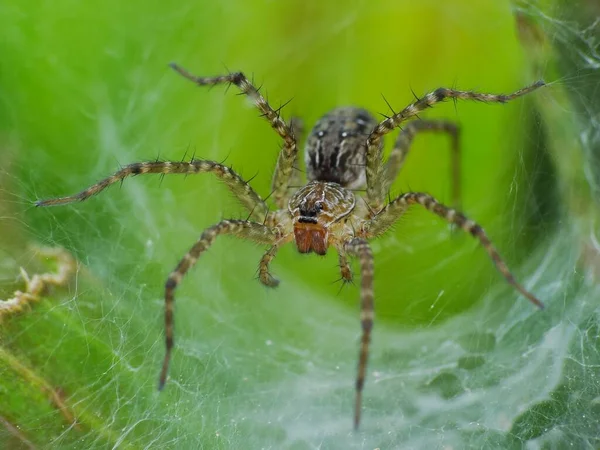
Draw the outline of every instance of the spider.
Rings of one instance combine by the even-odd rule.
[[[38,201],[35,206],[61,205],[85,200],[129,176],[145,174],[193,174],[211,172],[227,186],[249,212],[248,220],[224,220],[206,229],[168,277],[165,284],[165,331],[166,351],[159,379],[159,391],[165,385],[174,342],[174,293],[183,278],[219,235],[231,235],[269,246],[259,262],[258,278],[265,286],[274,287],[280,283],[270,273],[269,266],[281,246],[294,241],[299,252],[325,255],[331,246],[337,251],[342,279],[350,282],[353,276],[349,264],[349,256],[358,258],[361,278],[360,291],[360,320],[362,329],[355,386],[354,429],[358,428],[361,417],[361,405],[374,318],[374,257],[368,241],[383,234],[413,205],[419,205],[476,238],[507,282],[536,306],[543,308],[543,303],[518,283],[481,226],[453,208],[444,205],[427,193],[407,192],[385,202],[390,186],[400,172],[415,134],[428,131],[449,133],[453,138],[453,194],[455,203],[459,201],[458,127],[451,122],[423,120],[408,123],[401,131],[387,161],[382,162],[383,137],[422,111],[448,99],[472,100],[491,103],[504,103],[525,95],[545,85],[544,81],[539,81],[507,95],[439,88],[414,101],[403,109],[379,122],[366,110],[355,107],[337,107],[318,120],[307,139],[305,154],[307,183],[298,189],[292,183],[297,155],[297,127],[281,118],[279,109],[273,109],[259,91],[241,72],[213,77],[197,77],[172,62],[170,67],[197,86],[234,85],[251,100],[283,141],[272,181],[272,199],[278,209],[272,212],[263,198],[239,175],[232,168],[211,160],[137,162],[125,166],[115,173],[75,195]],[[360,202],[354,191],[366,187],[366,192]]]

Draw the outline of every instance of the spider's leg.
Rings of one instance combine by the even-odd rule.
[[[439,132],[446,133],[452,138],[451,157],[452,199],[453,203],[453,207],[460,209],[461,191],[460,156],[460,147],[459,143],[460,129],[458,125],[452,122],[437,120],[421,120],[408,123],[401,131],[398,136],[395,144],[383,168],[382,193],[387,193],[403,167],[404,162],[410,150],[413,140],[418,133],[425,132]]]
[[[297,156],[293,168],[288,185],[288,187],[300,186],[305,184],[303,173],[301,161],[301,156],[299,152],[297,152]],[[294,115],[290,120],[290,126],[298,143],[302,141],[305,132],[304,123],[302,119]],[[285,204],[288,200],[287,194],[283,201]],[[287,193],[289,195],[289,188]]]
[[[385,194],[382,188],[382,182],[381,139],[387,134],[407,120],[417,115],[422,111],[438,103],[451,99],[474,100],[489,103],[504,103],[527,94],[545,85],[545,82],[540,80],[531,85],[509,94],[500,94],[480,93],[472,91],[463,91],[447,88],[439,88],[418,99],[398,112],[380,122],[373,130],[367,139],[366,167],[367,185],[367,199],[372,209],[378,211],[381,207]]]
[[[290,127],[294,135],[297,139],[299,142],[303,139],[305,131],[304,121],[300,117],[296,116],[292,116],[290,120]]]
[[[481,226],[469,219],[460,212],[442,204],[429,194],[414,192],[409,192],[399,196],[387,205],[374,217],[364,223],[360,234],[367,239],[380,235],[384,232],[407,210],[410,205],[420,204],[428,210],[449,222],[458,226],[479,240],[480,244],[486,251],[500,273],[512,286],[536,306],[543,308],[543,303],[521,285],[517,281]]]
[[[208,160],[193,160],[188,162],[178,161],[159,161],[134,163],[127,165],[112,175],[85,189],[77,194],[70,196],[37,201],[35,206],[49,206],[60,205],[78,201],[83,201],[99,193],[111,185],[121,181],[127,177],[144,174],[193,174],[210,172],[215,174],[220,180],[224,182],[231,191],[250,212],[252,217],[258,221],[263,221],[268,212],[268,207],[262,198],[233,169],[216,162]]]
[[[374,318],[374,291],[373,287],[374,265],[372,251],[368,243],[365,239],[355,238],[345,244],[345,248],[348,253],[359,258],[361,277],[361,314],[360,316],[362,331],[356,382],[356,393],[354,417],[354,428],[357,429],[360,422],[362,398],[362,392],[364,385],[369,352],[369,347]]]
[[[269,265],[276,255],[280,247],[285,244],[289,242],[293,239],[293,234],[289,232],[289,234],[280,239],[271,247],[267,251],[263,256],[260,261],[259,266],[259,279],[261,283],[268,287],[277,287],[279,284],[279,280],[272,276],[269,269]]]
[[[279,208],[285,207],[287,196],[287,192],[297,153],[297,142],[294,133],[293,127],[285,123],[280,114],[280,109],[274,110],[267,101],[252,84],[243,73],[239,72],[213,77],[198,77],[191,74],[173,62],[170,66],[184,77],[200,86],[222,84],[235,84],[240,90],[244,94],[249,97],[265,118],[268,120],[272,127],[284,141],[283,147],[279,155],[273,179],[272,185],[273,197],[276,204]]]
[[[165,333],[166,351],[159,381],[159,391],[163,388],[165,384],[172,350],[174,343],[174,336],[173,327],[174,323],[173,312],[175,299],[174,294],[175,290],[185,275],[194,265],[202,253],[209,248],[218,235],[229,234],[261,244],[273,244],[278,236],[270,227],[257,223],[238,220],[224,220],[205,230],[200,238],[181,260],[175,269],[169,276],[165,285]]]

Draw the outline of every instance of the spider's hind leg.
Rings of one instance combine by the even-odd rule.
[[[401,171],[414,139],[417,134],[427,132],[445,133],[449,135],[452,140],[451,149],[451,170],[452,192],[452,203],[453,207],[460,209],[461,205],[461,165],[460,142],[460,127],[455,123],[447,121],[437,120],[419,120],[407,124],[401,131],[398,136],[395,144],[383,168],[383,174],[382,189],[383,193],[389,192],[391,186]]]

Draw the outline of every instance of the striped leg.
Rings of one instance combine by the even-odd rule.
[[[367,199],[371,209],[376,211],[380,209],[386,192],[382,190],[381,139],[387,134],[407,120],[417,115],[424,110],[446,100],[451,99],[474,100],[489,103],[504,103],[527,94],[545,85],[545,82],[540,80],[511,94],[497,94],[481,93],[470,91],[462,91],[446,88],[439,88],[412,103],[399,112],[385,119],[376,126],[367,139],[366,171],[367,181]]]
[[[162,161],[133,163],[124,167],[110,176],[74,195],[70,196],[37,201],[35,206],[50,206],[67,204],[72,202],[83,201],[99,193],[114,183],[120,182],[130,176],[145,174],[194,174],[210,172],[215,174],[219,179],[225,183],[230,190],[246,208],[257,221],[263,221],[268,213],[268,207],[262,198],[233,169],[216,162],[208,160],[192,160],[188,162],[178,162]]]
[[[374,291],[373,286],[374,264],[372,250],[365,239],[356,238],[346,243],[346,247],[348,253],[359,258],[361,277],[361,319],[362,333],[357,375],[356,384],[356,391],[354,421],[354,428],[357,429],[359,425],[361,415],[362,393],[364,385],[369,352],[369,347],[374,317]]]
[[[411,147],[413,139],[418,133],[425,132],[441,132],[446,133],[452,138],[451,157],[451,166],[452,196],[453,206],[460,209],[461,191],[460,156],[460,150],[459,141],[460,129],[458,125],[454,123],[446,121],[430,120],[418,120],[420,121],[411,122],[406,125],[399,134],[394,147],[389,157],[384,166],[384,179],[382,185],[382,192],[387,193],[400,172]]]
[[[286,206],[289,199],[290,188],[299,187],[305,184],[304,178],[305,174],[301,168],[302,166],[301,160],[303,156],[297,151],[297,156],[293,166],[292,172],[288,184],[288,190],[286,191],[286,195],[282,201]],[[305,129],[304,122],[300,117],[294,116],[290,118],[290,126],[297,142],[299,143],[305,138]]]
[[[407,210],[410,205],[419,204],[448,222],[456,225],[477,238],[492,260],[500,273],[506,280],[510,284],[526,298],[540,308],[544,307],[543,303],[518,283],[480,225],[469,219],[458,211],[441,204],[429,194],[413,192],[409,192],[401,195],[392,201],[372,219],[364,223],[361,234],[367,239],[380,235],[384,232]]]
[[[289,125],[294,135],[298,140],[302,140],[304,136],[305,132],[305,127],[304,122],[301,118],[297,116],[293,116],[290,120],[290,124]]]
[[[280,116],[280,109],[274,110],[243,73],[239,72],[213,77],[196,77],[172,62],[171,67],[184,77],[200,86],[223,84],[235,84],[242,93],[249,97],[278,134],[284,141],[284,145],[279,155],[272,183],[273,198],[278,208],[285,208],[287,201],[289,184],[297,154],[297,144],[293,127],[287,124]]]
[[[218,235],[229,234],[261,244],[273,244],[276,239],[276,235],[272,229],[259,223],[237,220],[224,220],[219,223],[205,230],[197,242],[182,259],[168,278],[165,285],[165,329],[166,351],[159,381],[159,391],[163,388],[165,384],[172,350],[174,342],[173,324],[174,326],[173,313],[175,299],[174,294],[175,290],[185,275],[194,265],[202,253],[209,248]]]

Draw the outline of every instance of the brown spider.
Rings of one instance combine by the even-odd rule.
[[[334,247],[338,253],[342,279],[349,281],[353,278],[347,256],[358,257],[361,274],[361,322],[362,330],[356,384],[354,427],[358,427],[360,420],[362,391],[365,379],[370,339],[374,319],[373,256],[368,240],[380,236],[412,206],[418,204],[477,238],[507,282],[538,307],[543,308],[543,303],[517,282],[482,228],[457,210],[443,205],[428,193],[406,192],[383,205],[387,192],[400,171],[414,135],[422,131],[447,132],[453,137],[453,196],[457,205],[460,196],[459,171],[458,126],[449,122],[423,120],[407,124],[401,132],[387,161],[382,161],[383,137],[404,122],[437,103],[450,99],[460,99],[504,103],[531,92],[545,85],[542,80],[508,95],[439,88],[378,123],[367,110],[351,107],[336,108],[321,118],[312,129],[307,141],[305,156],[308,183],[290,194],[292,176],[298,152],[294,126],[287,124],[243,74],[238,72],[216,77],[195,77],[174,63],[172,68],[184,77],[200,86],[223,84],[234,84],[251,99],[284,142],[272,180],[272,195],[278,210],[271,212],[263,199],[231,168],[210,160],[140,162],[127,165],[109,177],[72,196],[38,201],[37,206],[59,205],[84,200],[131,175],[148,174],[189,174],[211,172],[224,182],[250,213],[249,220],[224,220],[204,231],[198,240],[168,277],[165,286],[165,321],[166,351],[159,381],[159,391],[164,387],[174,342],[173,323],[174,292],[184,276],[219,235],[228,234],[270,246],[259,263],[259,279],[265,286],[274,287],[280,282],[270,274],[269,265],[282,245],[295,240],[299,252],[325,255],[329,247]],[[366,185],[366,197],[358,203],[353,190]]]

